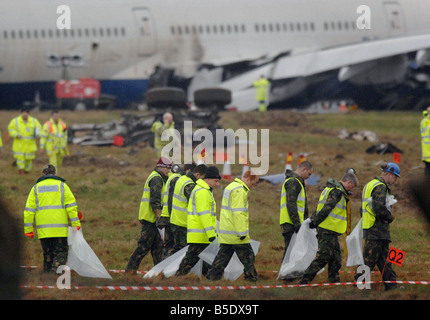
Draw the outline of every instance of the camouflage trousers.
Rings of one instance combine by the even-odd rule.
[[[190,243],[187,251],[186,254],[182,260],[179,267],[178,271],[176,272],[176,276],[178,276],[187,275],[190,271],[196,264],[199,260],[199,255],[209,244]],[[209,264],[205,262],[203,262],[202,275],[206,275],[209,268]]]
[[[174,244],[173,249],[170,253],[170,255],[172,255],[186,246],[187,246],[187,229],[186,227],[182,227],[174,224],[171,224],[171,229],[173,236]]]
[[[258,277],[257,272],[254,265],[255,263],[255,255],[250,244],[220,244],[220,247],[217,256],[216,256],[212,265],[208,272],[207,278],[210,280],[220,280],[225,269],[230,261],[231,258],[235,252],[240,260],[244,267],[244,272],[245,280],[250,281],[257,281]]]
[[[289,246],[289,244],[294,233],[294,229],[293,225],[288,223],[285,223],[280,225],[283,238],[284,238],[284,249],[282,261],[284,259],[286,252]]]
[[[306,269],[300,282],[301,284],[305,284],[313,280],[317,273],[326,265],[328,265],[328,282],[333,283],[340,281],[339,272],[341,265],[341,254],[339,242],[337,234],[324,234],[317,234],[318,242],[318,250],[314,259],[308,268]]]
[[[386,260],[389,250],[389,240],[370,240],[366,239],[365,242],[363,252],[364,264],[369,267],[371,271],[372,271],[376,265],[381,272],[383,281],[397,281],[396,274],[393,269],[392,263]],[[397,283],[384,283],[386,291],[397,287]],[[357,280],[361,274],[356,274],[355,279]]]
[[[144,220],[140,220],[141,224],[142,224],[141,235],[138,241],[138,246],[132,254],[126,267],[126,272],[133,271],[137,271],[138,268],[142,260],[150,250],[155,265],[162,261],[163,249],[163,241],[160,234],[158,229],[155,223],[151,223]]]
[[[161,217],[158,221],[158,228],[162,229],[163,227],[164,229],[164,245],[163,256],[163,260],[170,256],[174,246],[174,239],[172,229],[171,231],[170,218],[168,217]]]
[[[56,272],[57,268],[62,265],[66,265],[68,256],[68,237],[55,237],[53,238],[46,238],[40,239],[41,244],[43,252],[44,261],[43,262],[43,270],[45,273]]]

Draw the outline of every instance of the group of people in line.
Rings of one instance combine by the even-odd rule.
[[[37,118],[30,115],[30,109],[25,107],[21,109],[20,115],[12,119],[9,123],[7,132],[9,137],[13,138],[12,151],[15,159],[19,174],[28,174],[32,169],[32,163],[36,156],[38,139],[41,153],[45,152],[49,159],[49,163],[57,168],[61,166],[64,158],[68,154],[67,143],[68,136],[66,123],[61,119],[59,110],[52,110],[50,118],[42,126]],[[0,151],[3,144],[0,133]]]
[[[258,183],[258,177],[249,170],[226,186],[223,192],[219,223],[217,228],[216,204],[212,191],[220,185],[221,176],[216,166],[186,164],[182,167],[174,164],[168,158],[161,156],[145,183],[139,209],[139,220],[142,226],[136,248],[130,257],[125,271],[129,273],[135,273],[144,257],[150,252],[155,265],[188,245],[187,253],[181,262],[176,276],[187,275],[199,259],[199,254],[213,241],[218,238],[220,249],[212,265],[203,264],[203,273],[210,280],[219,280],[235,251],[244,266],[245,280],[256,281],[258,276],[255,266],[255,255],[250,244],[249,221],[250,214],[248,197],[249,191]],[[41,145],[50,157],[50,164],[43,169],[43,174],[29,194],[24,212],[24,227],[26,236],[34,237],[33,225],[35,224],[42,243],[44,259],[44,269],[47,273],[67,261],[67,218],[75,229],[80,228],[76,201],[64,180],[56,175],[56,166],[60,165],[66,148],[67,135],[64,122],[58,119],[58,113],[53,112],[50,120],[46,122],[39,135],[40,122],[28,114],[28,110],[22,110],[21,115],[9,122],[9,135],[15,138],[13,148],[19,171],[29,172],[36,148],[34,139],[41,135]],[[295,171],[287,169],[280,197],[280,225],[286,252],[293,234],[300,230],[304,220],[310,218],[309,228],[317,228],[318,250],[314,259],[304,272],[299,284],[309,283],[324,266],[328,265],[328,282],[339,282],[339,271],[341,267],[341,252],[338,237],[347,231],[347,209],[351,192],[359,183],[354,170],[350,169],[338,180],[330,177],[320,196],[315,212],[310,216],[306,192],[306,181],[312,174],[314,169],[310,161],[303,161]],[[390,225],[394,219],[387,201],[391,187],[400,179],[400,168],[395,162],[382,165],[380,174],[366,184],[362,191],[361,212],[364,243],[363,254],[364,264],[372,270],[376,265],[383,275],[386,290],[396,288],[396,275],[390,262],[386,260],[391,240]],[[422,139],[423,159],[428,174],[430,143],[430,106],[420,124]],[[164,229],[164,240],[160,234],[159,229]],[[173,121],[167,121],[169,126],[173,125]],[[361,274],[355,274],[356,280]]]

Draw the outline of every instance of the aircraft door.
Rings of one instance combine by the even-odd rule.
[[[384,2],[384,6],[385,12],[387,16],[389,31],[390,35],[400,35],[405,33],[406,32],[406,28],[404,16],[402,10],[402,9],[399,3],[392,1],[394,2]]]
[[[155,53],[156,49],[156,33],[154,21],[150,12],[148,8],[133,8],[133,16],[136,24],[139,40],[138,53],[140,57],[150,56]]]

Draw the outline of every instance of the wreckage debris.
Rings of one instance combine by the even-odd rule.
[[[380,154],[391,153],[398,153],[402,154],[404,152],[389,142],[387,143],[381,143],[377,145],[374,145],[366,149],[366,153],[376,153]]]
[[[354,132],[348,133],[346,129],[342,129],[339,133],[338,137],[341,139],[351,139],[357,141],[361,141],[366,140],[372,142],[377,142],[378,140],[377,136],[374,132],[367,130],[363,130],[358,132]]]

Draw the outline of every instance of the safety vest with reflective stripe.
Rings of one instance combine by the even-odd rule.
[[[14,157],[18,159],[22,157],[24,159],[35,159],[35,152],[37,151],[37,147],[35,138],[39,136],[41,126],[39,122],[36,118],[29,116],[26,124],[21,115],[11,120],[8,126],[8,130],[9,136],[14,138],[12,149],[13,149]],[[16,137],[21,134],[21,138]]]
[[[153,223],[156,221],[156,217],[151,205],[150,204],[150,185],[149,187],[150,182],[153,178],[157,176],[161,178],[163,181],[163,186],[161,192],[161,201],[163,201],[163,197],[162,197],[165,191],[165,185],[164,180],[161,175],[157,172],[153,171],[147,179],[144,185],[144,189],[140,204],[139,213],[139,220],[144,220]]]
[[[219,243],[230,244],[243,244],[250,243],[249,228],[249,212],[248,210],[249,206],[247,198],[249,189],[245,183],[237,178],[233,182],[228,185],[224,190],[220,215],[219,232]],[[244,241],[239,238],[244,236],[245,236]]]
[[[280,208],[280,224],[289,223],[289,224],[293,224],[293,223],[289,214],[287,206],[287,199],[285,186],[287,182],[288,181],[292,179],[296,179],[299,183],[301,187],[301,190],[297,198],[297,208],[298,214],[300,221],[300,223],[303,223],[306,203],[306,196],[305,189],[303,185],[300,181],[300,180],[294,177],[293,177],[286,179],[283,185],[281,193]]]
[[[50,120],[45,122],[42,129],[40,143],[40,148],[46,150],[48,157],[54,153],[58,153],[62,154],[66,152],[67,141],[67,137],[66,124],[60,119],[57,124],[52,118]]]
[[[421,136],[422,156],[422,161],[430,162],[430,119],[423,119],[420,126],[421,132]]]
[[[163,217],[170,217],[170,214],[168,210],[168,202],[170,186],[173,179],[181,177],[181,174],[177,173],[173,173],[167,180],[165,185],[166,185],[163,196],[163,207],[161,215]],[[178,181],[177,179],[176,183]]]
[[[81,225],[78,217],[77,204],[74,196],[69,187],[63,181],[48,178],[37,183],[31,190],[27,199],[26,206],[24,210],[24,232],[29,233],[34,232],[33,225],[35,219],[38,238],[68,237],[68,219],[70,219],[72,227],[76,227]]]
[[[383,184],[380,180],[376,179],[374,179],[367,183],[363,189],[362,196],[362,225],[363,229],[367,229],[371,228],[374,224],[376,219],[375,217],[375,213],[373,212],[371,203],[372,199],[372,193],[375,187],[380,185]],[[387,191],[387,196],[388,194],[388,189]]]
[[[319,227],[336,232],[340,234],[345,233],[347,226],[347,205],[346,198],[343,194],[341,198],[334,208],[329,214],[326,219],[323,220],[319,225]],[[319,200],[317,208],[316,213],[320,212],[327,200],[329,194],[335,187],[326,187],[321,194]],[[340,188],[336,187],[338,189],[342,191]]]
[[[188,203],[187,226],[187,243],[199,243],[201,244],[210,243],[209,238],[216,237],[216,203],[209,185],[204,180],[200,179],[196,181],[196,185],[192,192]]]
[[[190,184],[194,184],[194,182],[191,178],[186,175],[182,175],[177,181],[175,185],[172,202],[172,207],[171,214],[170,223],[182,227],[187,227],[188,200],[185,195],[184,192],[185,187]]]

